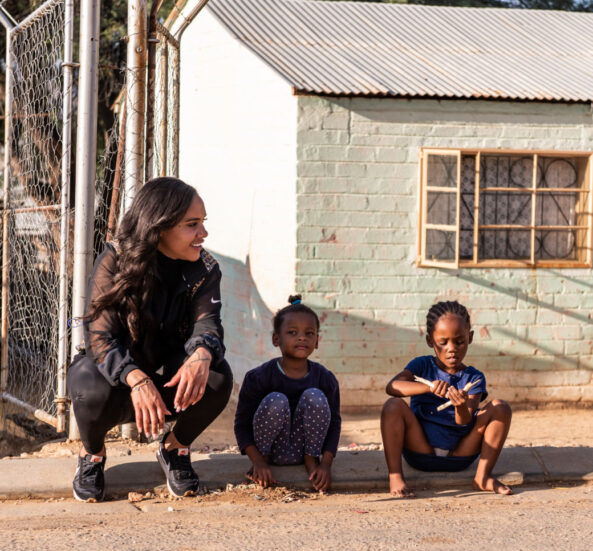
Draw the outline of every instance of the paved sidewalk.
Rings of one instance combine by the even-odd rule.
[[[500,457],[495,474],[510,484],[593,480],[593,446],[590,436],[593,432],[593,411],[585,409],[580,410],[518,411],[514,414],[507,444]],[[369,489],[388,489],[387,472],[382,450],[378,449],[381,441],[378,412],[363,414],[344,414],[340,444],[343,451],[339,451],[333,467],[333,489],[337,491]],[[55,456],[8,458],[0,460],[0,498],[47,497],[71,497],[71,484],[76,464],[75,455],[79,445],[63,443],[54,448]],[[198,440],[192,458],[203,485],[210,489],[225,488],[227,483],[237,484],[245,481],[244,474],[250,466],[248,458],[234,453],[208,453],[213,450],[222,449],[234,442],[232,412],[224,412]],[[106,474],[108,495],[123,495],[129,491],[151,490],[166,482],[154,456],[156,445],[132,445],[126,441],[108,444],[108,456]],[[414,488],[470,487],[476,464],[459,473],[425,473],[406,468],[405,475]],[[273,467],[275,477],[280,484],[298,488],[310,488],[303,466],[295,467]]]
[[[582,481],[593,480],[593,447],[517,447],[503,449],[495,474],[507,483],[515,485],[556,481]],[[72,495],[71,483],[75,467],[75,457],[65,458],[25,458],[0,461],[0,498],[9,499],[32,497],[64,497]],[[387,489],[387,473],[382,451],[378,450],[339,451],[333,467],[333,490],[340,491],[370,489]],[[107,495],[122,495],[129,491],[150,490],[164,484],[164,477],[152,452],[109,458],[106,470]],[[244,475],[250,464],[246,457],[235,454],[193,454],[194,466],[204,485],[210,489],[225,487],[227,483],[237,484],[245,481]],[[408,468],[404,471],[407,479],[415,489],[471,486],[475,465],[466,470],[456,473],[425,473]],[[274,475],[280,484],[298,488],[309,488],[310,484],[306,477],[304,467],[273,467]]]

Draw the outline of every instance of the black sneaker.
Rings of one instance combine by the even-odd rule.
[[[191,464],[190,447],[167,451],[163,445],[169,433],[167,433],[162,438],[156,455],[166,477],[168,489],[173,496],[178,497],[194,496],[197,492],[199,487],[199,479]]]
[[[76,500],[84,502],[101,502],[104,498],[104,469],[106,457],[96,456],[87,453],[84,457],[78,456],[78,463],[73,482],[73,493]]]

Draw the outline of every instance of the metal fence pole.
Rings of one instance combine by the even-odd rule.
[[[128,34],[127,57],[126,86],[125,160],[124,197],[121,214],[129,207],[136,191],[142,184],[144,178],[145,132],[147,52],[147,9],[145,0],[128,0]],[[121,431],[124,438],[136,438],[137,430],[133,423],[123,424]]]
[[[145,157],[145,180],[151,179],[153,175],[154,149],[154,115],[155,111],[154,107],[156,94],[155,95],[156,46],[158,42],[155,31],[158,13],[164,0],[155,0],[152,5],[150,13],[147,44],[147,70],[146,115]]]
[[[77,322],[73,324],[71,354],[75,354],[78,346],[84,343],[84,332],[80,319],[84,316],[88,282],[93,256],[94,204],[94,194],[96,174],[97,119],[98,113],[98,73],[100,2],[96,0],[82,0],[80,18],[80,71],[78,93],[75,212],[74,234],[72,308],[72,317]],[[72,439],[78,438],[78,431],[72,414],[69,434]]]
[[[147,55],[147,9],[145,0],[128,0],[128,34],[127,57],[126,86],[126,120],[125,153],[124,206],[122,214],[130,204],[137,189],[141,186],[144,176],[144,149],[146,81]]]
[[[73,56],[74,0],[66,0],[65,5],[64,34],[63,91],[63,113],[61,189],[61,209],[59,287],[59,319],[57,391],[56,399],[57,407],[58,432],[64,432],[66,428],[66,371],[68,360],[68,293],[69,281],[68,266],[69,244],[69,228],[71,160],[71,126],[72,106]]]
[[[2,264],[2,298],[1,321],[1,338],[2,348],[1,352],[0,383],[0,421],[4,424],[4,403],[3,394],[7,390],[8,376],[8,323],[9,277],[9,242],[8,235],[9,231],[10,185],[10,160],[12,153],[12,86],[13,74],[11,50],[11,23],[2,11],[1,23],[5,26],[7,35],[6,42],[6,68],[5,91],[5,126],[4,130],[5,142],[3,197],[3,223]]]

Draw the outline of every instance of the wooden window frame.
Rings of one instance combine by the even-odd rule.
[[[592,152],[576,151],[525,150],[497,149],[445,148],[420,148],[419,153],[419,165],[420,187],[419,200],[417,265],[421,267],[435,267],[448,269],[469,268],[591,268],[593,259],[593,156]],[[537,188],[538,157],[575,158],[582,158],[586,161],[578,193],[580,194],[580,212],[576,215],[585,221],[569,227],[582,231],[578,250],[585,250],[582,258],[575,260],[547,260],[535,259],[535,238],[537,230],[546,229],[563,229],[568,226],[550,226],[536,225],[536,211],[537,199],[546,193],[563,193],[568,191],[564,188]],[[525,193],[531,190],[531,225],[479,225],[480,193],[491,191],[512,193],[517,192]],[[533,156],[532,188],[480,188],[481,155],[486,155]],[[531,258],[527,260],[497,259],[479,260],[479,233],[481,229],[518,229],[530,231],[530,250]],[[461,220],[460,212],[461,194],[461,168],[463,156],[476,156],[473,243],[473,260],[459,259],[460,251],[459,243]],[[427,197],[429,191],[457,193],[456,225],[446,226],[427,223]],[[428,185],[427,158],[431,155],[457,156],[457,188],[442,188]],[[438,229],[456,233],[455,259],[451,261],[426,258],[426,229]],[[575,188],[570,188],[571,193],[575,193]]]

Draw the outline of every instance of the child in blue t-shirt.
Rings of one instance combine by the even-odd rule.
[[[406,485],[402,472],[402,455],[413,468],[426,471],[457,471],[465,469],[480,456],[473,484],[475,489],[491,491],[502,494],[512,494],[512,489],[492,476],[492,471],[506,439],[511,424],[511,408],[503,400],[492,400],[481,408],[478,404],[488,396],[484,375],[473,367],[462,364],[473,338],[469,315],[465,307],[456,302],[437,302],[427,313],[427,343],[434,351],[435,356],[423,356],[414,359],[388,383],[386,390],[392,397],[384,405],[381,417],[381,428],[386,460],[389,472],[390,492],[397,497],[414,497],[414,491]],[[401,397],[411,396],[410,407]]]

